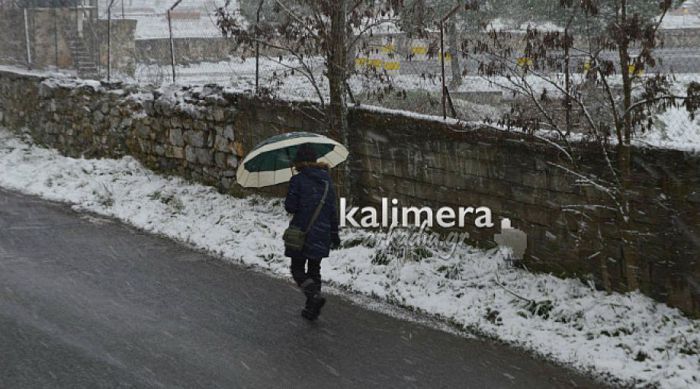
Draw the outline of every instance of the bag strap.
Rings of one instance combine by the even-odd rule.
[[[310,220],[308,225],[304,233],[308,233],[311,228],[318,217],[322,208],[325,203],[329,187],[329,183],[326,181],[324,181],[325,186],[323,195],[320,202],[316,208],[312,217]]]

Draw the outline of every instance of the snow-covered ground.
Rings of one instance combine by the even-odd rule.
[[[381,239],[383,235],[345,229],[341,234],[345,246],[323,262],[323,276],[336,287],[431,314],[462,328],[525,348],[556,361],[615,380],[620,383],[640,387],[685,388],[700,387],[700,321],[687,319],[678,311],[637,293],[620,294],[597,291],[577,280],[564,280],[545,274],[534,274],[508,266],[503,251],[482,251],[468,247],[460,247],[451,258],[446,260],[429,253],[407,259],[398,253],[363,242],[370,238]],[[113,217],[147,231],[164,235],[220,256],[230,262],[251,265],[280,276],[288,274],[288,261],[283,256],[282,234],[288,219],[279,200],[254,197],[239,199],[217,193],[214,189],[172,177],[163,177],[148,170],[132,158],[87,160],[63,157],[53,150],[41,148],[0,128],[0,186],[49,199],[73,204],[74,208]]]
[[[661,29],[687,29],[689,28],[696,29],[700,28],[700,1],[696,0],[685,0],[681,6],[666,15],[661,25]]]
[[[204,63],[177,67],[177,83],[187,85],[198,85],[217,83],[238,92],[253,91],[255,87],[255,60],[251,58],[213,63]],[[685,109],[673,108],[655,118],[655,127],[650,131],[640,135],[634,140],[635,144],[700,152],[700,117],[693,120]],[[319,97],[311,82],[299,72],[278,77],[282,73],[298,66],[295,60],[284,58],[282,63],[269,59],[260,59],[260,87],[272,89],[275,96],[282,99],[293,100],[319,101]],[[505,77],[493,77],[465,76],[460,87],[450,90],[453,96],[463,93],[480,91],[485,92],[501,91],[506,99],[513,96],[507,89],[514,87]],[[438,100],[441,86],[438,78],[425,77],[421,74],[396,74],[391,77],[391,83],[396,90],[431,92]],[[168,80],[170,67],[155,65],[139,65],[136,74],[136,81],[143,84],[149,83],[159,85]],[[356,75],[351,78],[348,83],[355,96],[360,96],[364,93],[377,88],[376,79]],[[319,89],[324,101],[328,101],[328,87],[326,78],[322,74],[324,60],[317,58],[308,62],[313,70]],[[527,76],[526,81],[536,91],[547,90],[550,97],[562,95],[553,85],[536,76]],[[684,95],[689,82],[700,82],[700,74],[676,74],[675,94]],[[489,110],[487,106],[475,106],[482,113],[481,118],[494,114],[495,110]],[[555,76],[550,79],[563,88],[564,78]],[[613,76],[612,83],[621,82]]]
[[[700,15],[696,14],[679,14],[667,15],[662,22],[661,27],[663,29],[671,30],[676,29],[700,29]]]
[[[696,153],[700,153],[700,117],[696,117],[694,120],[689,116],[685,108],[670,108],[669,110],[657,116],[654,128],[650,131],[638,135],[634,141],[635,144],[643,146],[650,146],[687,151]]]
[[[215,83],[243,91],[255,89],[255,58],[241,58],[228,61],[214,62],[204,62],[196,64],[176,66],[177,83],[185,85],[199,85]],[[273,89],[280,98],[290,99],[320,100],[310,80],[298,70],[300,66],[296,60],[290,57],[283,57],[281,62],[277,59],[260,58],[260,86]],[[414,91],[419,90],[439,93],[441,89],[439,61],[433,58],[426,61],[402,62],[400,72],[391,73],[389,80],[383,84],[391,83],[396,90]],[[171,67],[167,65],[156,65],[138,64],[135,75],[135,81],[144,84],[150,83],[157,85],[170,81]],[[494,81],[507,84],[504,77],[496,77],[493,81],[479,76],[465,76],[459,89],[450,89],[452,93],[480,91],[503,91]],[[313,73],[322,95],[328,101],[328,89],[327,80],[323,75],[325,68],[323,58],[318,57],[305,60]],[[379,85],[376,78],[362,75],[354,75],[348,82],[354,94],[357,95]],[[546,83],[535,77],[528,77],[529,82],[536,88],[547,87]],[[451,80],[449,73],[447,79]]]

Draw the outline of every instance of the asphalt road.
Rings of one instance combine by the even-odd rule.
[[[0,388],[263,388],[370,387],[491,388],[506,387],[533,388],[601,386],[586,377],[539,360],[511,348],[476,339],[467,339],[362,308],[332,295],[319,322],[307,323],[298,314],[304,298],[291,283],[215,259],[163,238],[151,236],[111,220],[74,212],[66,206],[0,190]]]

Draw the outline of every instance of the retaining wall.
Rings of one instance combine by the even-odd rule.
[[[559,148],[526,135],[483,128],[466,128],[429,117],[352,107],[348,113],[351,183],[338,178],[339,185],[349,185],[357,205],[377,205],[382,197],[397,198],[404,206],[486,206],[492,208],[495,223],[501,217],[510,217],[516,227],[528,233],[528,251],[524,262],[530,269],[592,279],[601,288],[622,291],[636,289],[694,315],[700,314],[700,155],[671,150],[633,149],[630,191],[631,210],[629,224],[622,223],[610,200],[602,191],[574,185],[574,177],[556,165],[571,166]],[[298,130],[325,133],[322,114],[316,105],[255,99],[243,94],[227,93],[217,86],[174,89],[142,89],[130,85],[50,79],[42,76],[0,70],[0,124],[15,131],[26,129],[37,141],[56,148],[69,156],[116,157],[131,154],[153,170],[175,174],[217,187],[220,191],[237,195],[249,194],[235,183],[235,171],[243,156],[258,142],[274,134]],[[609,178],[609,170],[598,145],[576,145],[575,149],[579,172]],[[469,231],[475,240],[487,244],[499,230],[495,228]],[[284,194],[284,185],[267,190],[274,194]],[[622,245],[622,235],[630,241]],[[606,207],[591,208],[590,203]]]

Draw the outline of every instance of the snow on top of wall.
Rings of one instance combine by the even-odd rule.
[[[540,31],[552,32],[559,31],[559,32],[564,31],[564,28],[552,22],[547,21],[545,22],[540,22],[532,21],[523,23],[518,26],[515,25],[515,22],[509,19],[497,18],[490,21],[486,26],[486,30],[509,32],[524,32],[528,30],[528,28],[532,29],[536,29]]]
[[[681,108],[673,108],[658,116],[651,131],[636,135],[632,143],[637,146],[662,148],[693,152],[700,152],[700,118],[692,120],[688,112]],[[467,121],[451,118],[444,119],[440,116],[429,115],[403,110],[363,104],[356,107],[365,110],[414,118],[420,120],[438,121],[451,125],[473,128],[485,127],[505,131],[518,131],[513,129],[475,121]],[[196,115],[200,113],[199,108],[183,100],[182,85],[173,85],[167,84],[156,89],[142,84],[139,91],[130,93],[128,98],[134,100],[153,100],[152,90],[157,90],[165,96],[163,101],[170,99],[172,104],[182,110]],[[70,75],[52,72],[33,71],[1,65],[0,70],[20,74],[46,77],[42,84],[50,86],[73,87],[89,86],[95,89],[103,87],[101,81],[76,79]],[[300,76],[286,78],[284,87],[278,96],[285,101],[317,103],[318,99],[305,78]],[[238,85],[224,87],[223,91],[230,93],[251,93],[254,79],[246,79]],[[488,82],[480,79],[475,83],[470,82],[471,78],[466,78],[461,89],[486,90],[494,86],[488,86]],[[233,65],[239,76],[244,73],[254,71],[254,63],[251,59]],[[553,130],[539,130],[534,135],[542,140],[557,141],[561,137]],[[429,86],[412,84],[418,77],[399,77],[396,84],[409,90],[417,85],[422,89]],[[677,75],[679,87],[697,79],[697,75]],[[271,73],[277,65],[266,59],[262,64],[263,73]],[[573,142],[585,141],[586,137],[580,134],[571,134],[569,140]],[[549,87],[533,78],[532,84],[539,88]],[[356,81],[351,79],[350,83],[356,94],[359,90]],[[324,92],[328,89],[324,79],[320,79],[320,86]],[[181,78],[186,77],[187,67],[177,72]],[[193,67],[195,73],[204,69],[200,65]],[[194,84],[193,88],[201,88],[201,84]],[[551,93],[557,94],[552,88]],[[615,139],[609,140],[614,143]]]
[[[58,79],[63,78],[74,77],[74,74],[69,72],[61,71],[46,70],[28,69],[24,67],[20,67],[8,65],[0,65],[0,71],[12,73],[19,75],[32,76],[45,77],[49,77]]]

